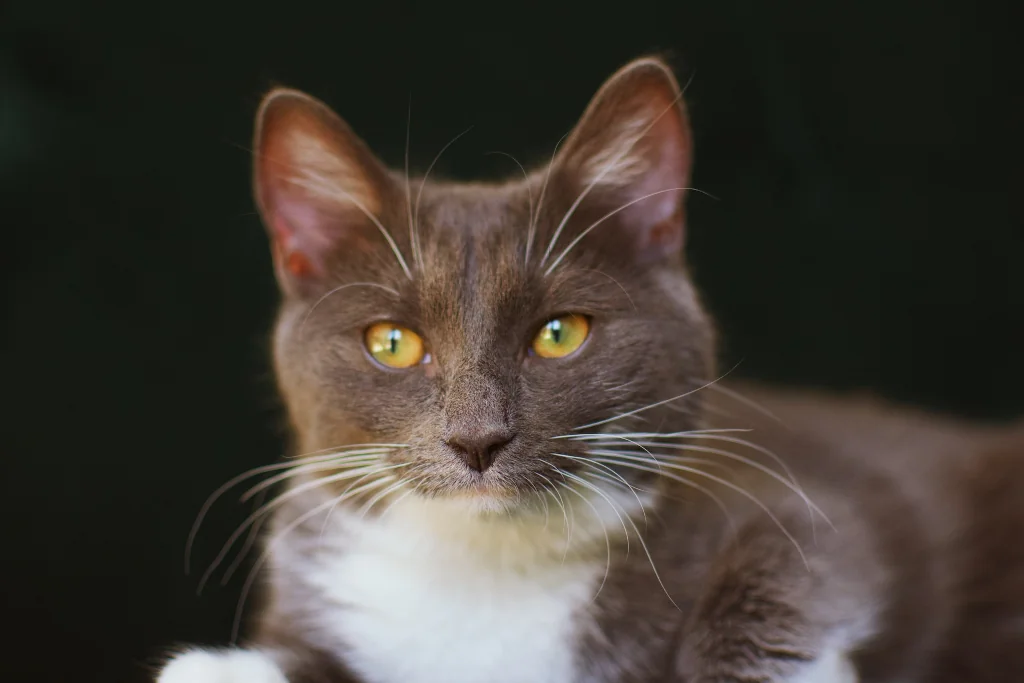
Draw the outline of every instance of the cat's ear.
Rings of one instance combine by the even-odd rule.
[[[387,171],[343,120],[321,101],[295,90],[279,88],[266,95],[258,109],[254,145],[254,187],[257,204],[270,236],[276,272],[282,287],[289,293],[303,293],[315,288],[327,273],[331,262],[341,254],[370,248],[376,233],[375,227],[388,184]]]
[[[690,179],[692,144],[688,118],[678,83],[671,70],[663,61],[653,58],[642,58],[627,64],[607,80],[594,97],[575,128],[570,134],[555,161],[557,171],[567,177],[577,193],[590,202],[595,202],[608,212],[622,207],[613,221],[629,232],[628,238],[644,260],[655,260],[680,253],[685,238],[685,218],[684,203]]]

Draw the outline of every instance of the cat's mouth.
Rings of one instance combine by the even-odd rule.
[[[455,494],[458,497],[477,499],[483,498],[499,500],[511,500],[514,496],[514,492],[506,486],[490,482],[482,478],[475,482],[461,487]]]
[[[467,505],[475,511],[483,513],[507,513],[517,507],[520,497],[515,490],[505,485],[498,484],[482,478],[474,482],[464,484],[450,491],[447,497],[452,501],[463,505]]]

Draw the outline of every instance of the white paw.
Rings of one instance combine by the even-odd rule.
[[[176,656],[168,662],[157,678],[157,683],[287,683],[286,677],[270,657],[260,652],[243,650],[230,650],[216,651],[192,650]]]
[[[830,649],[824,653],[790,683],[858,683],[858,676],[854,667],[848,657],[842,652],[836,649]]]

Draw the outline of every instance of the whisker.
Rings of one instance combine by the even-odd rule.
[[[271,540],[250,571],[242,589],[236,612],[232,630],[231,644],[237,641],[240,626],[241,617],[248,594],[259,571],[265,563],[274,546],[282,540],[290,532],[300,525],[329,507],[336,505],[344,499],[386,483],[386,478],[367,483],[360,488],[348,492],[319,505],[300,516],[286,527]]]
[[[814,513],[818,514],[834,528],[828,517],[804,492],[802,488],[796,482],[783,463],[779,462],[790,475],[789,480],[772,469],[750,458],[726,450],[702,446],[665,443],[660,444],[648,442],[647,445],[678,450],[707,453],[721,456],[742,463],[763,473],[780,483],[799,497],[806,504],[812,528],[814,524]],[[741,442],[751,446],[749,442]],[[666,454],[661,455],[665,457],[670,457]]]
[[[646,493],[670,500],[686,503],[691,502],[689,499],[679,497],[670,494],[666,492],[647,488],[636,484],[629,484],[635,491]],[[622,488],[622,484],[618,481],[600,473],[594,470],[584,470],[579,473],[580,476],[587,477],[593,477],[610,484]],[[661,517],[654,509],[651,514],[657,517]]]
[[[413,224],[418,224],[418,215],[423,188],[425,186],[434,166],[448,148],[455,142],[471,130],[472,125],[450,140],[438,153],[432,161],[420,183],[417,193],[414,210],[413,219]]]
[[[537,476],[547,482],[552,493],[556,496],[563,513],[564,521],[567,534],[566,539],[566,544],[563,552],[562,563],[564,564],[570,545],[571,547],[572,525],[569,520],[568,510],[558,488],[549,478],[537,472]],[[558,468],[546,461],[542,461],[551,468],[557,470]]]
[[[682,611],[674,600],[663,582],[643,537],[632,518],[627,514],[625,517],[630,523],[646,555],[656,579],[670,602],[677,610]],[[586,486],[606,499],[615,510],[614,504],[599,489],[588,482],[583,482]],[[622,518],[620,515],[620,522]]]
[[[606,463],[655,474],[677,482],[702,493],[714,502],[728,522],[734,533],[738,530],[735,522],[724,503],[719,496],[709,489],[686,478],[670,472],[660,471],[631,462],[618,462],[608,459],[604,459]]]
[[[635,459],[639,462],[650,461],[655,465],[662,469],[661,459],[657,456],[669,457],[676,462],[707,465],[708,466],[723,469],[734,474],[734,471],[727,465],[703,458],[680,456],[673,454],[654,454],[649,451],[645,451],[647,458],[639,457],[639,452],[623,450],[591,449],[586,453],[597,456],[628,456]]]
[[[360,510],[358,514],[361,519],[365,517],[373,507],[375,504],[394,491],[406,485],[406,481],[399,479],[395,484],[374,495]]]
[[[382,519],[400,502],[410,495],[416,492],[418,482],[422,480],[427,475],[419,475],[421,476],[414,477],[404,480],[405,485],[409,486],[409,489],[390,503],[380,515],[380,519]]]
[[[555,158],[559,147],[565,139],[571,133],[565,133],[556,144],[552,153],[551,158],[546,170],[539,197],[536,209],[532,216],[528,231],[524,262],[527,266],[529,263],[533,244],[535,237],[537,223],[539,219],[540,214]]]
[[[545,521],[542,532],[546,532],[549,526],[550,520],[550,508],[547,499],[547,491],[534,484],[533,489],[541,494],[539,498],[544,507]]]
[[[544,273],[545,276],[549,275],[575,246],[593,230],[605,221],[620,212],[639,202],[667,192],[692,191],[702,192],[690,187],[675,187],[653,192],[633,200],[604,215],[578,234],[551,264]]]
[[[491,151],[484,154],[487,155],[499,155],[504,156],[512,160],[519,168],[523,175],[528,195],[529,214],[532,218],[534,211],[532,196],[532,190],[530,186],[528,174],[522,164],[511,154],[501,151]]]
[[[609,161],[572,203],[557,227],[539,265],[543,266],[554,247],[565,226],[574,214],[579,205],[600,182],[608,172],[619,164],[640,140],[644,138],[663,116],[676,107],[682,96],[681,91],[666,108],[662,110],[634,139],[630,144],[625,147],[615,158]]]
[[[239,553],[238,557],[224,573],[221,578],[220,583],[221,586],[227,585],[233,575],[235,570],[251,546],[247,538],[247,543]],[[353,488],[357,484],[366,478],[373,475],[376,471],[372,471],[351,482],[342,493],[345,493]],[[252,530],[262,526],[263,524],[270,516],[269,514],[262,514],[253,524],[250,528]],[[250,539],[254,534],[250,533]]]
[[[746,446],[762,454],[771,459],[781,467],[786,475],[794,484],[802,489],[794,473],[781,457],[772,451],[748,440],[714,434],[702,434],[684,437],[687,438],[706,439],[726,442]],[[835,527],[828,516],[824,512],[819,509],[818,513],[834,531]]]
[[[243,481],[267,472],[291,468],[297,465],[293,462],[267,464],[248,470],[232,478],[213,492],[202,505],[186,541],[185,558],[185,575],[189,574],[191,554],[195,539],[202,524],[211,507],[226,492]],[[308,463],[326,461],[338,457],[341,452],[337,447],[300,455],[292,459],[300,459]],[[347,454],[367,453],[379,448],[407,448],[408,444],[361,444],[343,448],[350,448],[363,449],[351,451]],[[323,455],[315,455],[317,454],[327,452]]]
[[[735,390],[729,388],[722,385],[716,385],[714,389],[723,394],[775,421],[784,426],[787,426],[780,418],[765,407],[757,402],[749,398],[744,396]]]
[[[601,528],[603,532],[606,545],[606,567],[600,586],[590,602],[596,601],[596,600],[603,588],[610,572],[611,562],[611,544],[607,529],[601,523]],[[600,515],[594,505],[589,499],[573,487],[563,484],[566,489],[575,494],[586,504],[592,509],[596,519],[600,522]],[[588,486],[592,486],[581,479],[563,471],[561,475],[572,477]],[[626,529],[624,523],[622,528]]]
[[[682,431],[665,433],[661,432],[601,432],[577,434],[568,434],[551,437],[553,439],[567,439],[583,441],[590,441],[600,439],[624,439],[628,437],[633,439],[660,438],[671,439],[694,435],[741,432],[750,432],[750,429],[730,428],[728,429],[705,429]]]
[[[350,283],[339,286],[332,289],[320,297],[308,310],[299,327],[299,332],[301,333],[312,314],[327,298],[336,293],[349,287],[358,286],[364,286],[375,287],[384,290],[398,298],[400,296],[399,292],[392,288],[377,283],[369,282],[357,282],[355,283]]]
[[[805,565],[809,570],[809,565],[803,550],[795,538],[772,511],[757,497],[742,487],[712,474],[699,469],[673,463],[665,463],[665,466],[676,470],[683,471],[707,478],[745,497],[761,509],[793,545]],[[617,463],[625,467],[636,466],[627,461]],[[605,461],[611,463],[617,460],[606,459]],[[625,456],[617,456],[621,458]]]
[[[227,568],[225,574],[229,576],[233,575],[244,560],[260,535],[263,526],[268,517],[265,516],[258,519],[256,523],[252,525],[243,545],[233,561]],[[257,508],[265,502],[265,493],[261,492],[258,496],[253,508]]]
[[[229,538],[225,545],[201,579],[197,591],[201,592],[212,574],[223,561],[230,549],[246,529],[258,518],[304,492],[332,483],[340,481],[360,475],[368,470],[373,471],[373,466],[362,467],[301,484],[279,495],[248,516]],[[379,469],[382,471],[400,466],[396,465]]]
[[[638,310],[632,298],[622,284],[616,279],[610,275],[599,269],[591,268],[586,268],[584,269],[580,269],[588,272],[594,272],[607,278],[613,282],[623,293],[629,302],[635,313]]]
[[[570,455],[559,453],[552,453],[552,455],[565,458],[582,463],[591,467],[600,467],[610,473],[624,484],[633,493],[644,516],[645,526],[648,522],[645,508],[637,493],[629,483],[617,472],[603,464],[584,457]]]
[[[412,280],[413,276],[401,252],[391,234],[374,214],[370,211],[353,195],[342,188],[334,186],[318,185],[315,177],[310,177],[307,172],[305,180],[289,179],[291,183],[304,188],[316,194],[323,195],[340,194],[362,212],[375,226],[385,239],[407,277]]]
[[[617,506],[611,498],[597,487],[587,482],[580,477],[572,473],[562,470],[562,475],[574,481],[581,483],[586,487],[592,490],[605,500],[616,516],[619,520],[623,528],[625,538],[628,544],[628,530],[625,525],[622,514],[620,514],[620,506]],[[600,521],[600,515],[598,515],[598,521]],[[628,512],[625,517],[629,517]],[[595,514],[598,514],[595,508]],[[641,504],[641,509],[644,507]]]
[[[738,362],[735,366],[717,378],[694,389],[674,397],[667,399],[609,418],[576,427],[573,431],[590,428],[632,416],[637,414],[681,399],[696,393],[701,390],[722,380],[737,368],[739,364]]]
[[[386,474],[386,472],[396,469],[400,466],[407,464],[405,463],[388,468],[375,468],[365,474],[350,484],[342,494],[346,493],[365,479],[369,477],[373,477],[385,472],[383,477],[389,481],[393,479],[390,475]],[[330,508],[324,518],[318,538],[318,542],[322,544],[324,534],[330,519],[337,505],[337,504]],[[338,502],[342,502],[339,498]]]
[[[357,464],[364,465],[381,459],[381,456],[385,455],[390,451],[383,451],[378,454],[370,454],[319,463],[297,464],[285,472],[270,477],[255,485],[242,494],[239,502],[244,503],[254,495],[271,487],[283,480],[310,473],[335,469],[343,469],[350,465]]]
[[[419,252],[418,243],[418,230],[414,218],[412,205],[409,168],[411,125],[411,115],[412,95],[410,92],[408,108],[406,138],[404,163],[406,196],[407,210],[409,225],[410,246],[412,251],[414,264],[418,266],[421,271],[423,270],[422,256]]]

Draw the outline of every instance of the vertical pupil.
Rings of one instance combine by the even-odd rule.
[[[389,351],[392,355],[396,354],[398,346],[401,336],[400,330],[396,329],[390,330],[388,335]]]
[[[563,332],[561,320],[556,320],[551,322],[549,328],[551,331],[551,338],[555,344],[559,344],[562,342]]]

